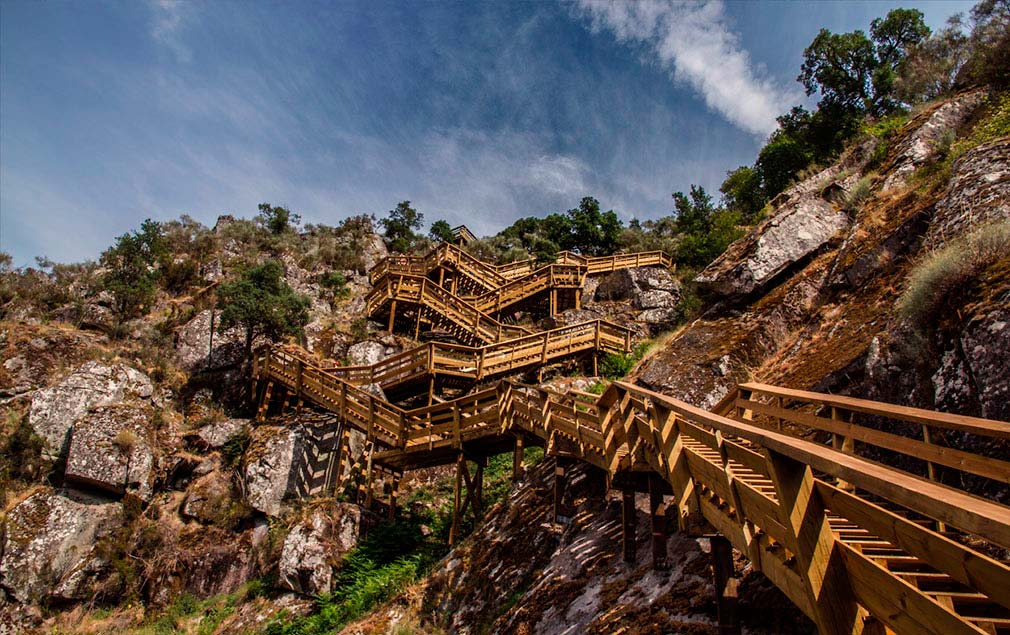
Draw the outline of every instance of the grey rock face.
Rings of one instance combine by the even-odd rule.
[[[600,280],[593,298],[598,302],[617,300],[631,300],[634,307],[642,311],[638,317],[639,321],[652,325],[659,325],[675,320],[678,315],[677,309],[680,299],[680,285],[667,270],[658,268],[636,268],[616,271]]]
[[[745,296],[763,287],[792,265],[812,254],[824,245],[836,234],[850,225],[847,215],[819,197],[810,196],[785,206],[774,216],[757,227],[750,236],[739,241],[736,249],[731,248],[698,276],[696,281],[711,291],[723,296],[734,297]]]
[[[303,438],[297,429],[279,426],[261,426],[254,429],[249,449],[246,453],[244,475],[247,502],[254,508],[273,517],[281,513],[283,499],[296,488],[295,459],[301,454]]]
[[[901,142],[892,168],[883,186],[885,190],[904,185],[910,175],[919,167],[935,155],[943,137],[955,131],[981,104],[985,96],[985,91],[975,91],[948,101],[934,111],[925,122]]]
[[[378,341],[365,341],[349,346],[347,354],[349,363],[356,366],[365,365],[372,365],[399,351],[398,347],[388,345]]]
[[[986,418],[1006,421],[1010,419],[1010,375],[1006,372],[1010,364],[1010,311],[1003,309],[995,309],[983,320],[972,322],[961,335],[959,343],[943,353],[938,368],[932,377],[936,407],[940,410],[951,412],[971,412],[980,408],[979,415]]]
[[[33,396],[28,420],[33,429],[45,440],[50,453],[58,455],[66,440],[67,434],[74,422],[83,416],[89,408],[111,405],[133,398],[149,399],[153,393],[153,384],[148,376],[124,364],[108,365],[93,361],[84,364],[61,382],[51,387],[37,391]]]
[[[947,194],[937,203],[926,241],[928,247],[938,247],[978,225],[995,221],[1010,220],[1010,141],[1002,140],[974,148],[957,159],[953,165],[951,182]]]
[[[232,503],[233,491],[229,477],[221,471],[215,470],[199,478],[188,488],[185,500],[180,509],[181,514],[185,517],[197,520],[204,523],[226,522],[228,510]]]
[[[316,595],[331,592],[334,573],[334,565],[340,562],[340,558],[358,543],[361,520],[361,509],[353,504],[342,503],[336,505],[335,509],[317,510],[306,520],[296,525],[287,536],[283,545],[279,565],[280,581],[283,586],[304,595]]]
[[[98,407],[86,413],[73,425],[65,475],[66,479],[73,484],[96,488],[115,493],[135,492],[142,500],[149,501],[153,493],[154,435],[151,424],[151,411],[149,407],[128,405]]]
[[[372,233],[363,246],[361,244],[365,270],[367,271],[374,267],[380,261],[389,255],[383,239],[380,235]]]
[[[191,372],[206,370],[214,370],[233,366],[240,363],[245,359],[244,336],[238,328],[222,332],[216,320],[213,336],[213,351],[211,351],[211,323],[212,311],[206,310],[199,313],[176,332],[175,341],[176,359],[180,366]]]
[[[203,445],[209,449],[218,449],[222,447],[232,438],[250,429],[251,423],[249,419],[227,419],[227,420],[211,423],[204,426],[195,435],[198,440],[199,444]]]
[[[2,556],[0,560],[0,584],[13,598],[22,603],[35,602],[45,597],[58,585],[62,596],[74,595],[85,575],[82,570],[91,556],[93,546],[97,540],[106,535],[121,522],[122,504],[102,500],[78,493],[45,490],[29,497],[9,512],[5,520]],[[75,583],[67,578],[76,572],[79,574]]]

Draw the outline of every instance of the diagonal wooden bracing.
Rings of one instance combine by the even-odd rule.
[[[543,444],[565,442],[572,456],[605,470],[612,478],[645,470],[668,484],[673,493],[669,507],[682,531],[696,531],[703,523],[723,535],[827,633],[881,632],[943,634],[1010,632],[1010,567],[990,554],[999,548],[1010,549],[1010,507],[960,490],[940,469],[983,475],[999,487],[1010,483],[1010,463],[941,445],[934,434],[926,452],[921,445],[901,446],[881,420],[982,438],[1010,439],[1010,424],[751,384],[743,385],[732,401],[738,407],[733,419],[618,381],[599,397],[578,393],[560,395],[502,380],[496,387],[424,408],[403,411],[287,350],[275,350],[256,357],[254,376],[262,384],[300,391],[296,396],[335,413],[345,425],[363,431],[375,445],[374,464],[395,473],[417,467],[458,462],[463,451],[477,457],[513,449],[516,437]],[[859,443],[803,440],[788,432],[817,428]],[[879,449],[908,456],[910,468],[903,469],[871,460]],[[936,468],[912,474],[921,454]],[[851,416],[854,412],[867,417],[868,426]],[[460,508],[475,501],[461,497]]]

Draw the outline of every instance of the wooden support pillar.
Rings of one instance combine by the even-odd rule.
[[[582,289],[578,287],[575,291],[575,310],[581,310],[582,306]]]
[[[449,537],[449,543],[450,547],[455,545],[460,530],[462,494],[463,478],[463,472],[465,469],[465,457],[461,451],[457,457],[456,468],[452,522]]]
[[[594,350],[592,354],[592,377],[599,377],[598,368],[598,360],[599,356],[598,352]]]
[[[483,477],[484,467],[486,459],[481,457],[477,462],[473,485],[472,498],[471,503],[473,508],[475,519],[479,521],[483,518],[484,511],[483,502]]]
[[[720,535],[710,537],[712,565],[718,616],[719,630],[720,635],[739,635],[741,631],[738,609],[738,588],[739,580],[735,575],[732,545],[728,539]]]
[[[335,471],[339,469],[342,445],[343,427],[343,423],[338,421],[334,435],[334,439],[328,457],[324,480],[323,493],[325,495],[331,492],[334,488],[335,484],[339,479],[339,474]]]
[[[364,505],[366,509],[371,508],[373,497],[373,457],[375,446],[375,441],[369,441],[368,444],[369,444],[367,457],[365,481],[365,500]]]
[[[562,513],[563,509],[563,499],[567,481],[566,474],[568,466],[568,462],[567,458],[558,456],[556,459],[553,496],[553,523],[561,522],[564,517]]]
[[[396,509],[398,489],[401,476],[399,473],[393,473],[391,481],[390,499],[388,509],[388,521],[394,521],[396,516]]]
[[[666,570],[670,567],[667,558],[667,542],[668,538],[666,512],[666,508],[661,487],[662,481],[658,475],[649,475],[649,490],[650,506],[652,558],[654,570]]]
[[[636,529],[637,527],[637,514],[635,504],[635,493],[633,489],[622,489],[622,527],[623,557],[624,561],[631,564],[635,563],[637,556]]]
[[[421,312],[419,307],[416,314],[414,334],[414,339],[417,340],[419,336],[420,322]]]
[[[523,444],[523,438],[520,436],[516,436],[515,445],[513,453],[513,469],[512,478],[513,482],[517,482],[521,477],[523,470],[524,451]]]
[[[285,413],[289,410],[290,404],[291,392],[285,388],[282,388],[283,392],[283,398],[281,408],[281,414]]]
[[[256,417],[257,421],[263,421],[265,418],[268,411],[274,384],[272,381],[268,381],[264,389],[263,395],[262,395]]]

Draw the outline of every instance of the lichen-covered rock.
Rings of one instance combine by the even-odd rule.
[[[941,200],[937,202],[926,240],[927,247],[939,247],[974,227],[989,222],[1010,220],[1010,140],[1005,139],[972,149],[956,160],[952,168],[952,175],[948,191]]]
[[[282,586],[302,594],[314,596],[332,591],[335,567],[339,565],[341,557],[358,543],[361,523],[361,510],[356,504],[338,503],[329,508],[314,511],[308,519],[295,525],[284,541],[279,564],[280,581]]]
[[[384,341],[372,340],[360,342],[349,347],[347,351],[348,363],[355,366],[366,365],[372,365],[390,356],[400,352],[402,349],[391,340]]]
[[[187,436],[187,440],[206,449],[220,449],[232,439],[249,431],[251,426],[250,419],[231,418],[225,420],[209,423],[200,428],[196,433]]]
[[[668,302],[672,296],[674,305],[679,298],[680,285],[666,269],[658,268],[634,268],[618,270],[601,279],[595,290],[594,299],[598,301],[632,300],[636,307],[641,309],[654,308]]]
[[[131,399],[150,399],[153,393],[153,384],[148,376],[124,364],[108,365],[92,360],[84,364],[55,386],[39,390],[33,395],[29,415],[29,423],[38,435],[42,437],[51,453],[59,453],[67,440],[67,434],[75,421],[79,419],[91,408],[111,405]]]
[[[947,101],[931,112],[926,120],[899,143],[892,166],[885,180],[883,189],[887,190],[904,184],[912,173],[936,154],[943,138],[957,130],[981,104],[987,92],[979,90],[964,94]]]
[[[301,457],[303,440],[301,433],[297,428],[282,426],[260,426],[253,430],[249,448],[246,452],[244,460],[244,480],[246,488],[246,499],[253,508],[268,515],[276,516],[281,512],[283,499],[295,490],[297,478],[296,460]]]
[[[947,350],[942,354],[938,368],[932,377],[935,393],[935,403],[937,408],[944,411],[974,414],[985,418],[1005,421],[1010,420],[1010,375],[1006,372],[1010,364],[1010,310],[998,307],[982,319],[974,321],[968,325],[956,343],[952,342]]]
[[[4,524],[2,557],[0,561],[0,585],[16,600],[23,603],[36,602],[46,597],[89,559],[96,541],[105,536],[122,522],[122,505],[73,491],[61,492],[45,490],[26,498],[7,514]],[[74,594],[69,586],[65,585],[61,595]]]
[[[239,364],[246,358],[244,336],[239,328],[223,330],[215,319],[213,340],[211,336],[211,326],[212,310],[206,310],[198,313],[188,322],[177,330],[175,337],[175,353],[178,364],[190,372],[221,369]],[[214,350],[210,349],[212,340]]]
[[[67,481],[78,486],[93,487],[114,493],[134,492],[143,500],[150,500],[153,493],[155,432],[152,428],[152,411],[148,406],[125,405],[94,407],[73,424],[65,474]]]
[[[751,234],[735,243],[721,256],[694,279],[706,289],[721,296],[738,298],[747,296],[763,288],[791,266],[805,259],[821,248],[837,233],[849,226],[850,220],[846,214],[819,197],[809,196],[782,208],[772,217],[759,225]]]

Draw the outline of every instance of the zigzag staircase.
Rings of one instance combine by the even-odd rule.
[[[711,540],[722,633],[739,632],[732,549],[738,550],[816,623],[821,634],[1010,635],[1010,465],[995,449],[1010,443],[1010,423],[973,418],[758,384],[742,384],[711,412],[628,383],[613,382],[601,396],[577,392],[561,394],[519,384],[504,377],[564,358],[629,349],[629,331],[601,320],[537,333],[499,322],[491,314],[543,292],[558,293],[563,281],[540,286],[539,276],[568,267],[579,278],[623,267],[665,264],[664,257],[638,254],[596,260],[566,253],[552,266],[535,270],[531,261],[495,268],[444,244],[424,258],[387,261],[373,271],[376,287],[367,300],[370,316],[388,316],[388,326],[412,326],[416,337],[422,322],[447,330],[470,346],[429,343],[368,367],[330,367],[294,346],[263,349],[253,357],[253,391],[262,417],[279,400],[283,409],[308,403],[332,417],[331,430],[314,431],[321,443],[305,456],[304,493],[324,493],[357,485],[358,500],[395,512],[398,481],[405,470],[456,463],[456,485],[451,543],[458,537],[464,513],[483,514],[482,470],[488,456],[513,450],[516,474],[521,470],[523,445],[543,445],[555,465],[554,516],[562,519],[566,471],[574,460],[593,466],[622,494],[624,558],[635,562],[635,492],[649,493],[653,567],[665,568],[667,525]],[[498,379],[496,384],[448,401],[432,402],[437,379],[464,381],[470,387]],[[424,385],[429,405],[409,409],[386,399],[373,388],[376,384],[389,394],[402,394]],[[364,445],[350,453],[349,430],[364,434]],[[503,289],[523,300],[490,303]],[[463,299],[439,283],[448,282],[450,289],[467,289],[471,296]],[[379,480],[390,493],[379,502]]]
[[[634,509],[634,490],[649,491],[654,523],[654,564],[661,567],[665,546],[662,520],[669,506],[681,531],[719,534],[741,552],[819,626],[820,633],[1010,634],[1010,570],[1004,557],[1010,548],[1010,507],[963,491],[957,485],[966,477],[985,478],[1005,493],[1010,477],[1008,462],[937,443],[939,433],[952,432],[961,439],[1010,440],[1010,424],[757,384],[743,384],[730,400],[732,419],[626,383],[614,382],[601,397],[583,393],[557,394],[508,382],[458,399],[408,411],[388,403],[287,349],[265,350],[255,358],[255,377],[261,384],[274,383],[339,417],[343,424],[365,433],[370,449],[368,464],[393,474],[430,465],[457,463],[459,482],[467,482],[467,502],[478,511],[481,458],[512,449],[518,443],[545,445],[559,463],[560,479],[565,479],[561,459],[584,461],[604,471],[624,492],[625,509]],[[873,461],[884,450],[926,467],[919,475]],[[625,556],[635,559],[634,530],[625,523]],[[922,441],[885,431],[920,426]],[[795,437],[789,429],[819,432],[825,439]],[[477,473],[471,478],[465,457],[477,457]],[[731,576],[722,587],[728,592],[734,584]],[[719,606],[731,606],[731,592]]]

